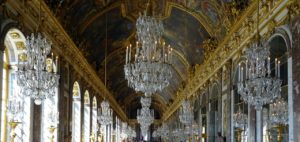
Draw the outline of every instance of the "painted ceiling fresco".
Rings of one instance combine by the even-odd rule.
[[[55,15],[59,20],[88,61],[98,74],[99,78],[104,82],[105,61],[107,61],[107,87],[114,96],[117,101],[129,116],[136,114],[136,109],[140,107],[139,99],[142,94],[128,87],[127,82],[124,77],[124,72],[123,70],[126,45],[135,40],[135,22],[139,12],[143,12],[146,8],[146,4],[149,0],[45,0]],[[173,64],[173,74],[171,84],[161,92],[154,94],[152,106],[155,110],[157,117],[160,117],[164,110],[176,97],[176,93],[186,82],[188,78],[188,73],[196,64],[200,64],[204,62],[204,51],[202,47],[203,41],[210,37],[215,37],[220,40],[229,28],[231,15],[229,13],[234,3],[238,8],[245,4],[237,3],[237,0],[150,0],[151,5],[150,12],[154,15],[162,18],[165,29],[163,39],[175,49]]]

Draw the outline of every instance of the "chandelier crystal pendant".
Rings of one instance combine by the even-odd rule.
[[[280,68],[280,62],[275,58],[275,76],[271,78],[271,74],[270,55],[269,48],[266,46],[267,44],[264,45],[259,42],[246,50],[246,57],[247,59],[245,63],[245,69],[239,65],[239,72],[238,93],[241,95],[242,99],[251,105],[255,106],[255,109],[261,110],[263,105],[271,103],[275,99],[279,96],[281,91]]]
[[[51,53],[51,47],[52,43],[50,42],[39,33],[37,35],[31,34],[31,36],[28,36],[26,40],[26,59],[21,60],[18,64],[17,77],[17,82],[21,89],[21,93],[25,95],[33,98],[36,105],[40,105],[44,99],[50,98],[54,96],[59,83],[59,76],[57,73],[57,62],[58,58],[53,59],[53,53],[51,58],[46,57]],[[55,64],[54,62],[55,59]]]
[[[104,100],[103,102],[102,100],[101,107],[99,114],[101,115],[98,116],[98,120],[99,120],[101,125],[104,126],[111,124],[112,124],[113,120],[113,118],[112,109],[111,109],[108,101],[106,100]]]
[[[280,97],[272,104],[270,104],[270,120],[271,124],[284,125],[288,124],[288,105],[286,101],[281,97]]]
[[[136,91],[141,91],[147,96],[151,95],[158,91],[162,91],[166,87],[169,85],[170,78],[172,77],[171,67],[172,55],[172,48],[165,45],[161,38],[164,31],[162,21],[150,16],[146,16],[146,12],[138,17],[136,24],[137,34],[137,41],[135,47],[135,53],[131,44],[126,49],[126,61],[124,67],[125,77],[128,81],[128,85]],[[134,54],[134,60],[132,60],[131,54]]]
[[[142,97],[141,100],[142,108],[137,111],[137,120],[140,125],[141,131],[142,131],[142,135],[145,137],[147,135],[149,128],[149,127],[154,121],[154,112],[151,108],[150,110],[151,100],[151,98],[149,97]]]
[[[188,100],[184,100],[182,103],[182,106],[180,110],[179,111],[179,119],[182,124],[188,125],[193,123],[193,121],[194,117],[192,108],[189,101]]]
[[[240,107],[239,108],[237,112],[233,114],[233,118],[234,126],[238,128],[242,128],[242,129],[246,127],[248,118],[247,114],[243,113]]]

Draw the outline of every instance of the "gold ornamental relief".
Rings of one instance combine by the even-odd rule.
[[[216,39],[214,38],[210,38],[208,39],[203,41],[203,47],[205,51],[205,60],[209,60],[208,59],[210,56],[216,49],[218,45],[218,43]]]

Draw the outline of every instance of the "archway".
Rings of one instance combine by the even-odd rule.
[[[84,94],[84,119],[83,126],[84,138],[84,142],[86,141],[89,142],[90,140],[90,115],[91,117],[90,112],[90,99],[89,92],[86,90]]]
[[[17,78],[16,74],[17,68],[17,63],[21,60],[26,60],[25,51],[26,53],[25,40],[26,40],[23,34],[20,30],[12,28],[8,31],[4,40],[4,45],[5,47],[3,59],[2,90],[2,95],[1,124],[1,141],[11,141],[10,137],[10,133],[12,130],[8,123],[13,122],[19,122],[18,126],[15,129],[16,134],[15,141],[29,142],[31,135],[31,112],[32,110],[31,105],[31,101],[30,97],[26,97],[20,93],[20,88],[17,83]]]
[[[75,82],[73,86],[72,95],[73,95],[72,112],[72,142],[80,142],[81,140],[81,108],[81,100],[80,87],[78,83],[79,82]]]
[[[93,139],[96,139],[97,137],[97,125],[98,127],[97,118],[97,99],[94,95],[93,100],[93,101],[92,105],[93,103],[92,108],[92,131]]]

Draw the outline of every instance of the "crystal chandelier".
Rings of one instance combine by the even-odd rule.
[[[182,103],[182,106],[180,110],[179,111],[179,118],[180,122],[186,125],[192,124],[193,122],[194,117],[192,108],[189,101],[188,100],[184,100]]]
[[[101,107],[99,114],[100,114],[98,118],[98,121],[99,119],[101,125],[104,126],[111,124],[112,124],[113,118],[112,109],[111,109],[108,101],[104,100],[103,102],[102,100]]]
[[[27,58],[18,62],[17,81],[18,84],[21,88],[21,93],[25,95],[33,98],[36,105],[40,105],[44,99],[51,98],[55,93],[59,83],[59,76],[57,73],[57,56],[54,64],[53,53],[51,59],[47,57],[51,50],[51,43],[47,39],[42,37],[39,32],[36,36],[33,34],[26,39],[26,52]]]
[[[137,111],[137,120],[140,125],[141,131],[143,136],[145,137],[147,135],[149,128],[149,127],[154,121],[154,112],[151,108],[150,110],[151,101],[151,98],[149,97],[142,97],[141,100],[142,108]]]
[[[128,124],[124,122],[123,124],[122,122],[121,137],[124,139],[134,139],[132,138],[136,137],[136,133],[132,127],[128,126]]]
[[[238,111],[234,114],[233,113],[233,118],[234,126],[240,128],[244,128],[247,124],[248,116],[244,113],[242,111],[240,107],[239,107]]]
[[[164,123],[161,127],[157,128],[158,129],[153,132],[153,137],[160,137],[164,139],[167,139],[169,136],[169,127],[165,124]]]
[[[280,61],[275,60],[275,77],[271,77],[270,61],[269,54],[270,56],[269,48],[265,45],[259,44],[261,43],[256,43],[250,48],[246,50],[246,55],[247,59],[245,65],[245,80],[244,77],[244,69],[239,64],[239,75],[238,92],[241,96],[243,100],[252,105],[258,110],[261,110],[263,105],[271,103],[275,99],[279,96],[281,91],[280,68]]]
[[[131,139],[135,138],[136,136],[136,132],[130,127],[128,127],[127,132],[128,138]]]
[[[133,62],[131,61],[132,57],[131,58],[132,50],[132,45],[128,46],[126,50],[126,62],[124,67],[125,77],[128,81],[129,86],[137,91],[141,91],[147,96],[151,95],[158,91],[162,91],[165,87],[169,85],[169,81],[172,76],[171,71],[172,49],[170,46],[166,46],[165,43],[161,39],[162,35],[164,31],[163,25],[161,20],[155,19],[154,17],[148,16],[144,12],[144,15],[140,15],[136,22],[137,36],[136,48]]]
[[[185,129],[181,127],[176,127],[178,128],[175,128],[172,132],[174,139],[180,139],[182,142],[187,136],[185,134],[186,129],[185,131]]]
[[[281,97],[279,98],[272,104],[270,104],[270,122],[273,124],[285,125],[288,124],[288,105],[286,101]]]
[[[269,42],[263,43],[260,41],[259,22],[259,15],[260,17],[259,11],[260,9],[259,4],[260,0],[257,0],[258,4],[257,9],[257,41],[249,48],[245,52],[246,56],[245,69],[245,76],[243,67],[239,64],[238,88],[238,92],[241,96],[244,101],[251,105],[255,107],[256,110],[260,111],[263,105],[271,103],[275,99],[279,96],[281,91],[280,68],[280,61],[275,60],[275,76],[273,77],[271,76],[270,53],[268,43]]]

